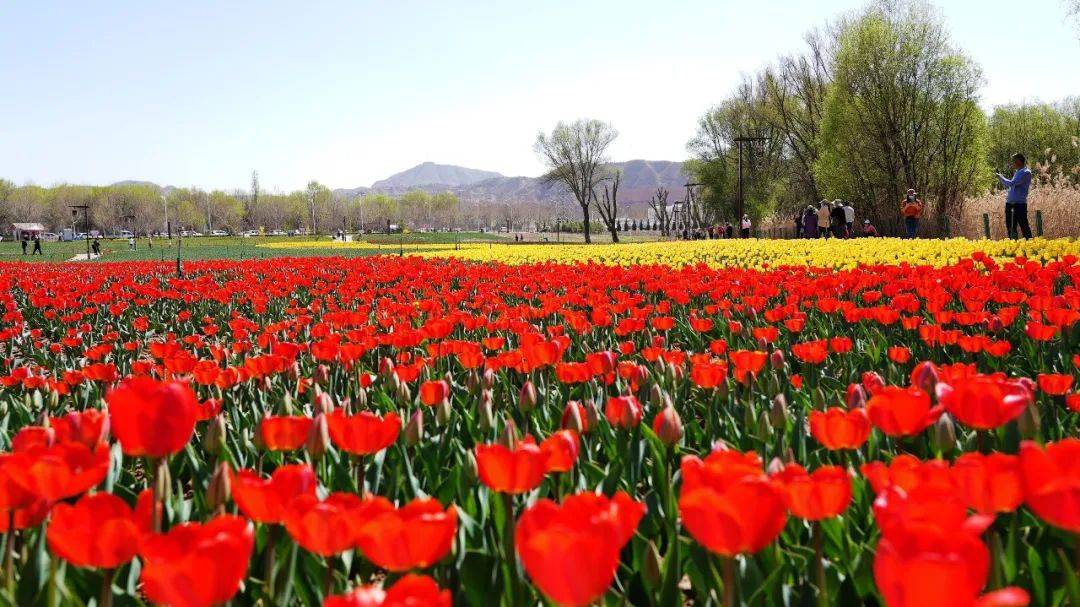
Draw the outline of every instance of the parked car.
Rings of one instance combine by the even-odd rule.
[[[210,233],[211,236],[228,236],[229,234],[226,230],[216,229],[217,230],[212,230]]]
[[[59,241],[59,235],[55,233],[50,232],[46,232],[41,235],[41,239],[45,241]]]

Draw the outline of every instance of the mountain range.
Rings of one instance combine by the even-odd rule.
[[[464,203],[479,202],[549,203],[558,200],[572,201],[570,194],[559,184],[546,181],[540,177],[505,176],[496,172],[426,162],[376,182],[372,186],[334,190],[334,195],[345,198],[377,192],[395,195],[418,189],[434,193],[448,191],[458,196]],[[622,172],[618,199],[625,208],[646,204],[660,185],[670,191],[670,202],[684,197],[688,177],[682,172],[682,163],[670,161],[632,160],[610,164]]]

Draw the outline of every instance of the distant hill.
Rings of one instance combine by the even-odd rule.
[[[495,201],[537,203],[549,203],[558,199],[571,200],[570,196],[559,183],[549,183],[538,177],[509,177],[493,172],[427,162],[377,182],[369,188],[334,189],[335,196],[347,198],[371,191],[399,194],[409,190],[420,189],[434,193],[448,191],[455,193],[463,202],[482,201]],[[647,203],[660,185],[670,191],[669,201],[675,201],[684,196],[688,178],[682,173],[682,162],[664,161],[633,160],[611,164],[622,172],[619,200],[627,212]],[[644,211],[639,212],[630,214],[641,215]]]
[[[385,179],[375,182],[370,189],[381,191],[395,191],[405,189],[413,189],[428,186],[448,186],[453,187],[469,185],[489,179],[502,177],[500,173],[467,168],[453,165],[445,165],[426,162],[409,169],[395,174]]]

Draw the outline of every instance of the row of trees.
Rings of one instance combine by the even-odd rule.
[[[257,175],[253,175],[251,191],[207,191],[196,188],[173,188],[163,191],[153,184],[125,183],[106,186],[60,185],[49,187],[30,185],[19,186],[0,178],[0,223],[6,227],[15,222],[40,222],[55,232],[67,227],[82,231],[83,213],[73,215],[71,206],[88,205],[91,229],[112,233],[125,229],[141,233],[164,231],[167,226],[208,231],[221,229],[235,233],[246,230],[302,230],[318,233],[331,233],[343,228],[353,231],[360,229],[381,230],[391,224],[433,229],[452,229],[466,225],[488,227],[501,221],[500,210],[492,205],[473,205],[464,211],[456,195],[448,192],[432,194],[424,191],[411,191],[399,196],[377,193],[347,197],[336,196],[325,186],[312,180],[305,189],[286,193],[271,193],[260,190]]]
[[[1077,138],[1080,134],[1080,100],[1057,103],[998,106],[988,118],[978,103],[983,77],[978,65],[953,44],[938,12],[921,0],[882,0],[807,34],[804,51],[783,58],[744,79],[733,93],[702,116],[688,149],[692,157],[685,166],[694,181],[704,184],[698,197],[710,221],[734,217],[739,200],[739,137],[752,136],[742,147],[743,195],[747,212],[759,218],[775,215],[788,217],[820,199],[852,200],[858,212],[886,229],[898,227],[897,202],[908,187],[914,187],[928,200],[930,221],[939,224],[962,213],[965,198],[993,186],[992,169],[1003,170],[1010,155],[1021,150],[1034,162],[1061,167],[1048,172],[1062,179],[1080,180]]]

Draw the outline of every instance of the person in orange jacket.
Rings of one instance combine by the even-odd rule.
[[[904,220],[907,238],[915,238],[917,234],[919,220],[923,211],[924,205],[914,189],[909,189],[900,204],[900,210]]]

